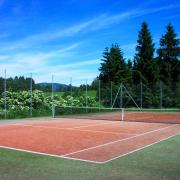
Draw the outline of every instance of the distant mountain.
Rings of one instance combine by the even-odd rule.
[[[63,91],[68,89],[69,85],[58,83],[53,83],[53,86],[54,90],[57,91]],[[40,83],[35,84],[41,87],[51,87],[52,85],[51,83],[43,82],[41,83]],[[73,86],[73,88],[78,88],[75,86]]]

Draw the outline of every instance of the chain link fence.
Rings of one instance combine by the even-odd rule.
[[[134,85],[125,84],[121,83],[117,85],[116,85],[112,83],[113,82],[104,84],[101,81],[101,88],[100,92],[101,96],[101,102],[107,107],[132,108],[130,107],[147,108],[160,108],[158,109],[167,108],[180,108],[180,82],[174,83],[170,85],[167,85],[160,81],[156,83],[147,83],[145,84],[141,83]]]
[[[135,85],[123,84],[124,83],[114,84],[113,82],[105,83],[97,79],[90,78],[84,79],[72,77],[66,77],[63,83],[61,83],[61,77],[56,75],[49,75],[49,79],[46,79],[47,82],[41,83],[35,83],[34,78],[32,73],[24,74],[13,77],[8,76],[8,72],[5,71],[0,74],[0,119],[39,117],[47,116],[51,117],[55,117],[55,107],[60,106],[94,107],[104,108],[102,107],[113,108],[154,108],[158,109],[169,108],[180,108],[180,82],[167,85],[161,82],[145,84],[141,83]]]

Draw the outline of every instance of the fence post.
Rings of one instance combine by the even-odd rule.
[[[30,73],[30,117],[32,117],[32,73]]]
[[[124,107],[123,106],[123,89],[122,84],[121,82],[120,89],[120,108]]]
[[[140,98],[141,102],[141,105],[140,106],[142,110],[142,105],[143,101],[142,97],[143,95],[142,82],[141,80],[140,84],[140,88],[141,94],[140,93],[141,99]]]
[[[6,120],[7,116],[7,98],[6,100],[7,96],[6,98],[7,95],[6,90],[7,92],[7,87],[6,74],[6,68],[4,71],[4,105],[5,117]]]
[[[162,109],[162,95],[163,97],[162,90],[162,81],[160,81],[160,109]]]
[[[55,116],[55,112],[54,101],[54,76],[52,74],[52,91],[51,95],[52,101],[52,118],[56,117]]]
[[[86,113],[87,111],[88,104],[87,97],[87,79],[86,81]]]
[[[70,77],[70,92],[72,98],[72,77]]]
[[[112,107],[112,82],[111,80],[110,87],[110,107]]]
[[[101,97],[101,91],[100,93],[101,88],[101,84],[99,79],[99,111],[100,109]]]

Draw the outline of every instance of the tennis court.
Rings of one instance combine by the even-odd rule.
[[[94,118],[90,119],[84,117],[84,115],[71,117],[62,117],[37,120],[30,120],[8,121],[0,124],[0,147],[39,154],[63,158],[85,161],[95,163],[105,163],[134,152],[175,136],[180,134],[180,114],[178,113],[165,117],[165,114],[161,113],[150,113],[151,116],[143,114],[144,118],[144,122],[137,122],[137,118],[133,121],[128,121],[128,118],[120,121],[113,120],[113,113],[106,113],[103,117],[107,116],[110,121],[101,119],[99,114],[99,120]],[[144,117],[157,117],[157,122],[150,122],[150,119]],[[165,119],[165,122],[159,123],[161,119]],[[124,117],[130,117],[130,113],[128,114]],[[117,112],[115,112],[115,117],[117,116]],[[91,117],[95,117],[94,113]],[[122,115],[118,114],[119,118]],[[142,115],[138,116],[142,118]],[[169,122],[166,120],[169,119]]]

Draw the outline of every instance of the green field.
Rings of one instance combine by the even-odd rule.
[[[54,92],[54,95],[62,96],[64,93],[65,92]],[[53,94],[50,92],[45,92],[46,97],[47,96],[51,96]]]
[[[88,96],[92,97],[96,97],[96,93],[98,93],[94,90],[89,90],[87,93]],[[54,95],[62,96],[65,92],[54,92]],[[47,96],[51,96],[51,92],[45,92],[46,97]],[[86,93],[87,92],[83,91],[83,95],[86,95]]]
[[[96,97],[97,91],[93,90],[90,91],[89,92],[88,90],[87,95],[92,97]],[[85,96],[85,91],[84,94]]]
[[[135,179],[141,179],[146,180],[151,179],[157,180],[161,179],[165,180],[169,180],[171,179],[176,180],[180,179],[180,153],[179,149],[180,145],[180,135],[179,135],[164,141],[163,141],[148,148],[143,149],[105,164],[95,164],[66,159],[49,157],[41,155],[37,155],[29,153],[21,152],[0,148],[0,179],[14,179],[12,180],[21,179],[38,179],[36,180],[45,179],[49,180],[62,179],[69,180],[73,179],[77,180],[100,179],[106,180],[107,179],[115,180],[128,179],[128,180]]]

